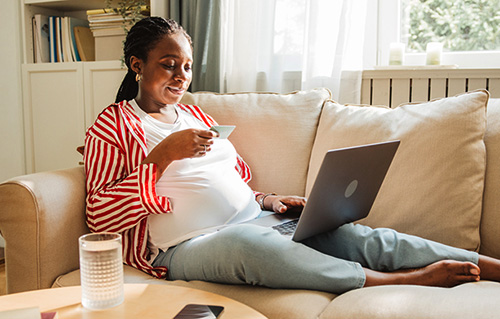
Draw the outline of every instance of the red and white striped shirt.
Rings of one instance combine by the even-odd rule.
[[[84,160],[87,178],[86,183],[87,194],[86,203],[86,214],[88,227],[93,232],[117,232],[122,234],[123,254],[124,262],[147,273],[159,278],[166,277],[167,267],[152,267],[148,259],[150,252],[147,245],[148,237],[147,224],[147,217],[151,214],[163,214],[172,212],[169,198],[156,195],[156,177],[158,173],[156,164],[141,164],[147,155],[146,137],[140,120],[129,103],[123,101],[117,104],[113,104],[106,108],[87,131],[85,142],[85,149]],[[213,118],[206,114],[197,106],[178,104],[179,107],[210,127],[217,124]],[[238,156],[236,169],[247,184],[251,178],[251,173],[247,164]]]

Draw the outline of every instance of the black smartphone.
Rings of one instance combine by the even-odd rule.
[[[205,319],[214,319],[218,318],[225,308],[221,306],[208,305],[194,304],[188,304],[172,319],[192,319],[196,318]]]

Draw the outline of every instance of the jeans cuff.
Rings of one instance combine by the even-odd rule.
[[[356,270],[358,278],[357,280],[356,287],[353,289],[364,287],[366,282],[366,274],[362,266],[358,263],[354,263]]]

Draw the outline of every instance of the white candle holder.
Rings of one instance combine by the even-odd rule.
[[[389,64],[390,65],[403,65],[404,61],[405,44],[403,43],[390,43]]]
[[[441,63],[441,57],[443,48],[443,44],[438,42],[431,42],[427,44],[426,51],[426,64],[429,65],[440,65]]]

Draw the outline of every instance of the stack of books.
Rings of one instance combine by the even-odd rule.
[[[141,6],[139,15],[133,15],[131,10],[122,14],[116,9],[103,9],[87,10],[87,13],[90,29],[95,37],[103,36],[124,35],[132,26],[135,22],[142,18],[150,15],[150,11],[149,6]]]
[[[150,11],[149,6],[142,6],[140,7],[132,8],[133,10],[123,12],[118,9],[104,9],[88,10],[87,13],[90,29],[93,35],[95,43],[95,61],[118,60],[122,59],[123,43],[129,30],[135,22],[145,17],[150,15]]]
[[[88,21],[71,17],[45,16],[47,15],[35,14],[32,20],[34,63],[61,62],[66,62],[89,61],[93,60],[93,39],[89,39],[90,31]]]

